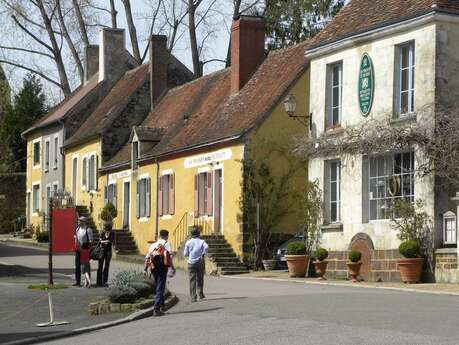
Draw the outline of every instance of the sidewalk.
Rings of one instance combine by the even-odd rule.
[[[409,284],[394,282],[365,282],[363,281],[356,283],[346,280],[319,280],[316,278],[290,278],[287,271],[258,271],[243,275],[231,276],[225,276],[225,278],[236,279],[252,279],[272,281],[284,281],[309,284],[318,284],[338,286],[344,286],[360,288],[368,288],[392,290],[412,292],[423,293],[459,296],[459,284],[431,283]]]

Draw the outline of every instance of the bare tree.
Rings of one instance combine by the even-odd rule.
[[[110,10],[111,18],[112,28],[117,28],[117,9],[116,11],[114,0],[110,0]]]
[[[136,27],[134,23],[130,2],[130,0],[121,0],[124,6],[129,33],[134,57],[138,62],[141,62],[141,59],[139,47],[138,43]]]

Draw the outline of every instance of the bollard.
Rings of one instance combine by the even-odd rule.
[[[48,291],[49,311],[50,317],[50,321],[45,323],[40,323],[35,326],[40,327],[46,327],[64,325],[69,324],[69,322],[67,321],[61,321],[55,322],[54,320],[54,316],[52,299],[51,292]]]

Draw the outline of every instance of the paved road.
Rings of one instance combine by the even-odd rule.
[[[222,344],[313,344],[364,345],[382,344],[418,345],[433,344],[459,344],[459,297],[361,288],[310,285],[298,283],[244,279],[206,277],[207,300],[193,304],[183,295],[181,302],[165,316],[160,318],[150,318],[72,338],[63,339],[46,344],[69,344],[82,343],[98,345],[139,344],[207,344],[211,345]],[[171,282],[171,289],[176,293],[185,295],[187,291],[186,276],[180,271]]]

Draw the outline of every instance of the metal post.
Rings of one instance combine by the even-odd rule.
[[[54,319],[53,306],[52,301],[51,292],[48,292],[49,306],[50,319],[50,323],[54,323]]]
[[[56,326],[69,324],[69,322],[67,321],[61,321],[55,322],[54,319],[53,306],[51,293],[49,290],[48,292],[49,312],[50,320],[49,322],[36,324],[37,327],[43,327]]]
[[[53,203],[53,199],[51,196],[48,207],[48,212],[49,232],[49,247],[48,260],[49,258],[48,265],[48,283],[49,285],[53,285],[53,270],[52,249],[52,235],[53,231],[52,226],[52,221]]]

